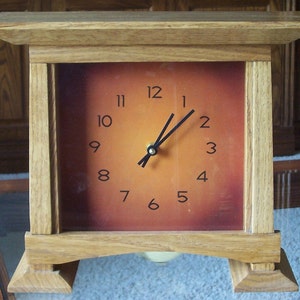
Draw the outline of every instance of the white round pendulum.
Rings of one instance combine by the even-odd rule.
[[[139,255],[153,262],[158,263],[166,263],[174,259],[180,255],[181,255],[181,253],[175,252],[155,252],[151,251],[153,252],[145,252],[139,253]]]

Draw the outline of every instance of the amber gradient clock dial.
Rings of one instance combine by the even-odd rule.
[[[242,62],[148,63],[122,63],[64,64],[59,65],[59,95],[58,100],[59,122],[59,143],[61,216],[62,230],[243,230],[244,120],[245,86],[245,64]]]

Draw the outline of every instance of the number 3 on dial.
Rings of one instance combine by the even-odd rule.
[[[209,150],[205,151],[207,152],[205,153],[212,154],[216,153],[217,149],[215,148],[217,147],[216,143],[212,142],[209,142],[205,145],[208,145],[210,147]]]

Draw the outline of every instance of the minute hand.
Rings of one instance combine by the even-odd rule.
[[[161,144],[165,141],[187,120],[195,111],[193,108],[188,114],[173,127],[165,136],[156,143],[152,146],[157,149]]]

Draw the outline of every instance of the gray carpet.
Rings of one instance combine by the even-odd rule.
[[[83,299],[94,300],[135,299],[140,300],[147,299],[170,299],[179,300],[183,299],[228,300],[263,300],[267,299],[274,300],[300,300],[300,292],[292,293],[233,293],[229,271],[228,263],[226,259],[183,254],[163,265],[158,265],[135,254],[125,255],[98,258],[81,261],[79,267],[75,281],[72,294],[16,294],[16,300],[40,300],[47,299],[60,300]],[[282,231],[282,246],[286,252],[298,283],[300,283],[300,208],[275,210],[275,228]],[[0,237],[0,250],[3,254],[10,274],[12,274],[23,252],[23,232],[12,232]]]

